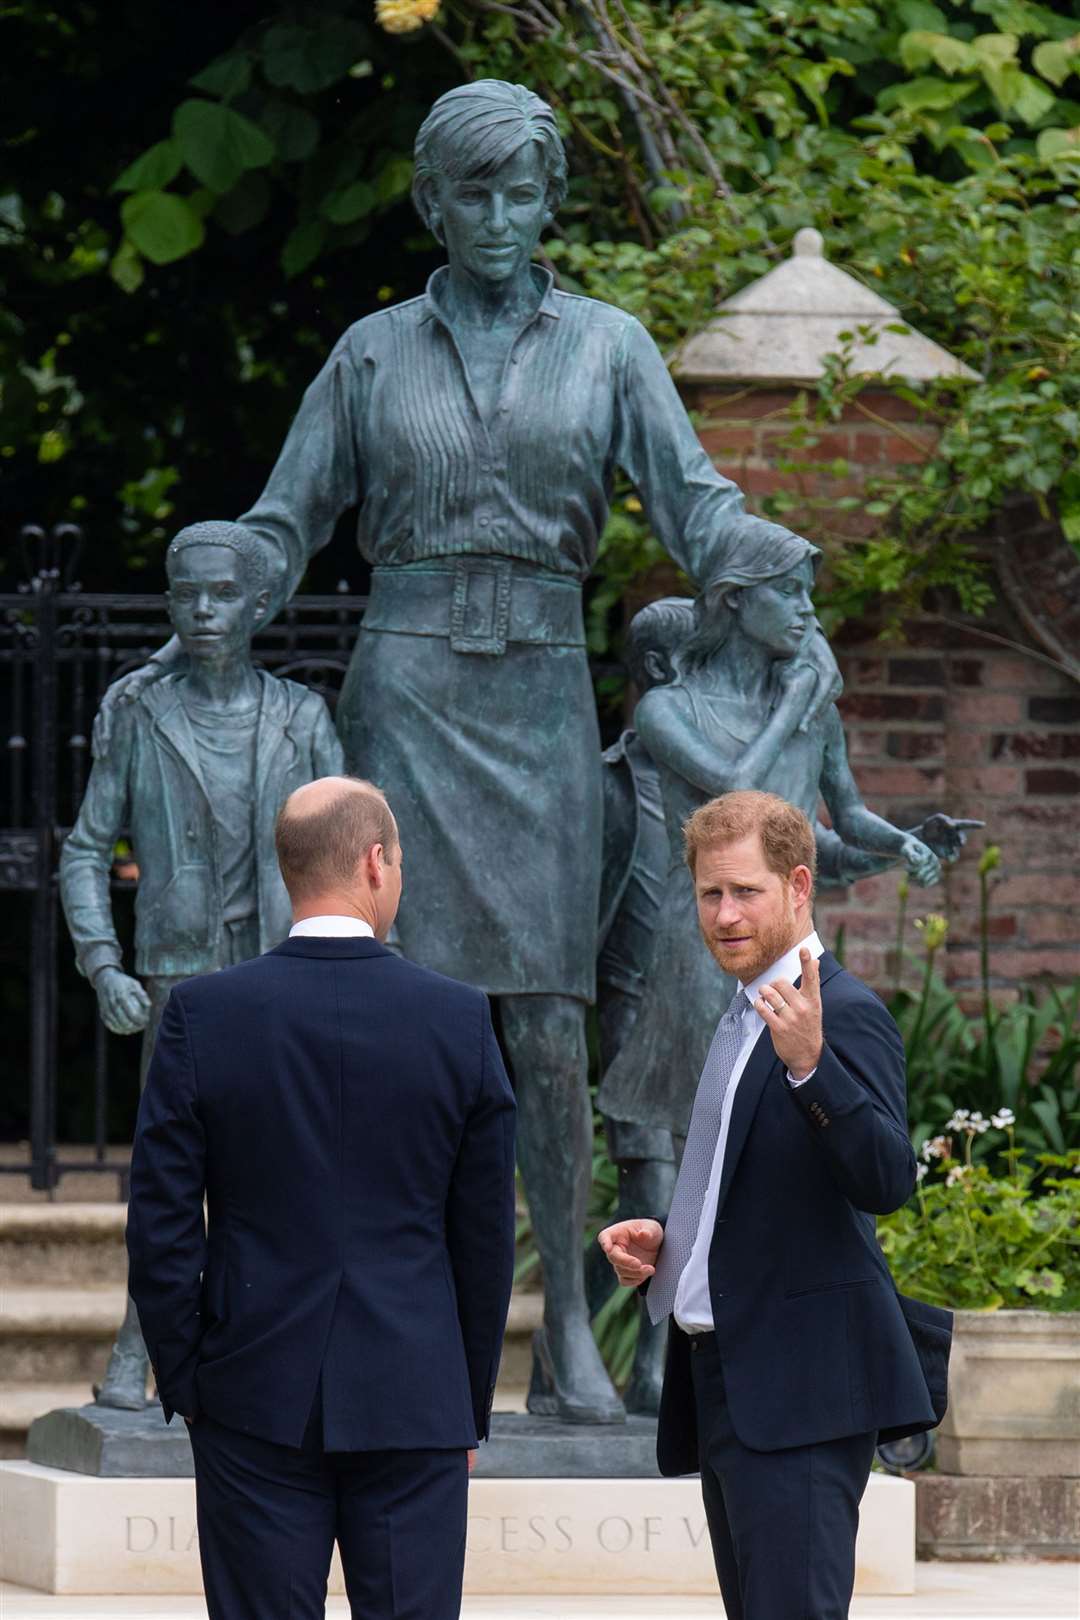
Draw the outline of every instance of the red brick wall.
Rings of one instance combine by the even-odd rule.
[[[1044,974],[1063,979],[1080,975],[1080,684],[1047,659],[1002,589],[984,619],[964,621],[953,604],[940,604],[949,624],[930,618],[908,625],[903,643],[882,643],[871,626],[847,626],[835,643],[846,686],[841,702],[851,763],[867,804],[901,826],[912,826],[931,810],[986,819],[986,833],[977,833],[939,887],[909,892],[907,942],[918,947],[910,920],[933,910],[947,914],[950,928],[941,967],[955,987],[974,987],[978,980],[978,855],[988,841],[1001,845],[1003,859],[993,887],[991,973],[1002,996]],[[790,431],[790,391],[686,389],[687,405],[698,413],[702,439],[717,465],[744,488],[753,506],[781,488],[805,495],[858,492],[863,478],[885,464],[920,459],[932,441],[909,407],[887,395],[868,392],[839,423],[828,426],[799,459],[849,462],[844,478],[781,471],[777,463],[792,455],[780,442]],[[898,872],[890,872],[819,900],[818,917],[827,939],[843,924],[847,965],[883,990],[894,982]],[[1064,543],[1052,524],[1009,527],[1009,545],[1034,557]],[[1025,607],[1038,618],[1064,623],[1060,568],[1043,601],[1029,597]],[[857,534],[873,526],[855,512],[845,527]],[[785,519],[814,537],[811,512],[802,526],[794,514]]]
[[[1002,990],[1047,974],[1060,978],[1080,975],[1080,689],[1067,676],[1026,655],[990,645],[977,634],[926,622],[910,626],[907,645],[840,641],[837,649],[847,688],[841,701],[852,767],[867,804],[901,826],[914,825],[933,809],[986,819],[986,833],[977,833],[937,889],[910,891],[908,917],[943,911],[951,923],[942,968],[958,988],[978,981],[978,854],[988,841],[1002,848],[1002,865],[994,876],[991,903],[991,974]],[[843,899],[823,896],[818,915],[830,933],[843,922],[848,965],[882,989],[893,981],[898,874],[892,872],[859,882]]]
[[[697,387],[684,390],[688,406],[695,412],[702,441],[715,463],[742,488],[752,502],[783,492],[813,498],[859,494],[864,478],[902,463],[919,463],[934,444],[934,432],[920,423],[915,408],[887,393],[867,390],[839,421],[812,429],[812,441],[801,447],[788,445],[793,426],[790,410],[795,390],[722,390]],[[831,528],[849,534],[867,533],[874,525],[857,512],[830,515]],[[827,469],[837,462],[848,463],[848,471],[811,471],[805,464],[813,463]],[[799,463],[799,471],[780,463]]]

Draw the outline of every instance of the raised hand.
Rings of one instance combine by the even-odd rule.
[[[103,969],[95,978],[94,987],[102,1019],[108,1029],[117,1034],[132,1034],[144,1029],[149,1021],[151,1008],[149,997],[139,981],[114,966]]]
[[[801,983],[797,990],[787,979],[780,978],[764,986],[754,1006],[768,1027],[776,1054],[795,1080],[802,1080],[818,1065],[824,1043],[820,986],[820,965],[805,945],[800,951]]]
[[[904,840],[901,853],[909,875],[920,886],[930,886],[940,881],[941,871],[940,861],[934,851],[917,837],[908,834]]]
[[[968,831],[985,827],[985,821],[974,819],[956,819],[939,812],[929,816],[917,827],[912,830],[912,835],[932,850],[940,859],[951,862],[957,859],[965,843]]]
[[[628,1287],[637,1287],[653,1275],[664,1234],[660,1223],[651,1219],[617,1222],[598,1233],[598,1243],[612,1266],[620,1283]]]

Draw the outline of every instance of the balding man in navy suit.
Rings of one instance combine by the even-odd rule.
[[[188,1421],[195,1464],[200,1548],[210,1620],[310,1620],[323,1615],[331,1553],[338,1541],[352,1611],[375,1620],[406,1613],[418,1620],[455,1620],[460,1609],[469,1457],[487,1431],[512,1279],[514,1227],[514,1105],[483,993],[403,960],[384,947],[402,888],[402,855],[395,821],[382,794],[365,782],[328,777],[294,792],[278,818],[277,851],[296,917],[289,939],[260,958],[175,987],[165,1009],[139,1115],[132,1166],[128,1230],[131,1283],[167,1420],[177,1411]]]

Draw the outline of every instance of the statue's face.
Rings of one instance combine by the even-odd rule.
[[[451,266],[466,271],[475,280],[495,285],[515,278],[529,263],[548,217],[546,180],[541,150],[535,142],[530,142],[487,177],[453,179],[441,175],[437,182],[438,217]]]
[[[185,548],[171,563],[167,599],[170,619],[185,651],[194,660],[219,662],[245,655],[267,593],[255,590],[248,579],[242,558],[230,548],[201,543]]]
[[[768,649],[777,658],[791,658],[798,652],[810,630],[815,616],[811,595],[814,571],[808,558],[784,576],[739,590],[731,605],[744,635]]]

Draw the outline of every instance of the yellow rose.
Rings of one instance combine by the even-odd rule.
[[[375,10],[378,24],[387,32],[394,34],[410,33],[418,30],[437,16],[439,9],[439,0],[376,0]]]

